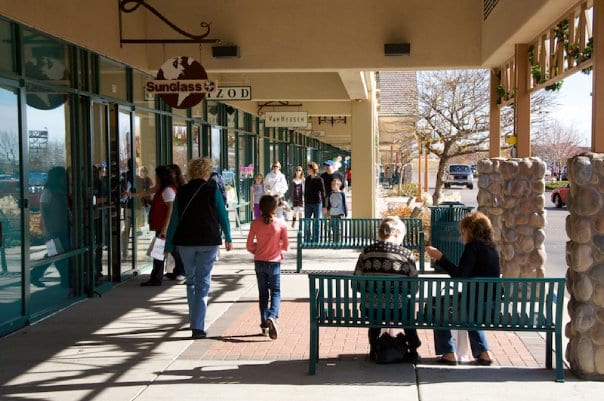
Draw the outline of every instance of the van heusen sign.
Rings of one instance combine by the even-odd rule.
[[[194,59],[184,56],[180,56],[167,60],[160,68],[157,75],[156,80],[148,81],[145,85],[146,93],[150,95],[158,94],[168,105],[174,108],[183,109],[191,108],[203,100],[207,93],[214,91],[216,87],[215,81],[209,80],[205,70],[201,64]]]
[[[207,99],[216,100],[227,100],[231,101],[246,100],[251,100],[251,86],[219,86],[213,91],[208,93],[206,96]]]
[[[306,128],[308,125],[308,112],[265,112],[264,115],[265,123],[265,127],[299,128]]]

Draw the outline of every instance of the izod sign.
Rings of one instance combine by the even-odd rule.
[[[251,100],[251,86],[218,86],[214,91],[207,94],[206,97],[207,99],[218,100],[228,100],[232,101],[243,100]]]
[[[201,102],[207,94],[215,90],[216,86],[215,81],[209,80],[205,70],[201,64],[194,59],[184,56],[179,56],[168,60],[161,66],[158,72],[156,80],[148,81],[145,87],[145,92],[151,95],[157,94],[169,105],[174,108],[183,109],[191,108]]]
[[[304,128],[308,126],[308,112],[265,112],[264,115],[265,123],[265,127]]]

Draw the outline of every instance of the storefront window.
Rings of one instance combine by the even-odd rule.
[[[126,67],[118,63],[103,57],[99,57],[100,94],[106,96],[123,100],[127,100],[127,88]]]
[[[134,70],[132,76],[132,81],[133,100],[136,106],[142,107],[150,109],[155,109],[155,96],[146,93],[145,89],[146,81],[154,78],[137,70]]]
[[[156,154],[156,114],[148,112],[136,112],[134,120],[134,124],[136,161],[136,192],[148,192],[155,182],[155,168],[157,167]],[[141,198],[135,198],[136,226],[137,224],[137,266],[140,267],[149,262],[146,252],[153,237],[154,233],[149,230],[148,221],[148,215],[150,210],[151,196],[146,196]]]
[[[220,158],[221,150],[221,128],[216,126],[211,126],[210,138],[211,144],[210,142],[211,157],[213,161],[214,166],[219,166],[221,161],[221,156]]]
[[[2,228],[3,245],[0,249],[1,254],[0,295],[0,324],[10,321],[22,315],[22,294],[21,223],[21,209],[19,205],[21,181],[19,171],[20,160],[18,112],[18,94],[16,90],[0,87],[0,224]]]
[[[125,110],[118,110],[118,151],[119,183],[121,196],[120,201],[121,206],[120,215],[121,242],[120,246],[121,256],[121,272],[123,273],[133,269],[134,239],[135,230],[133,230],[134,224],[136,206],[133,198],[129,198],[123,194],[135,190],[135,174],[132,154],[131,114]]]
[[[70,57],[69,46],[66,45],[44,35],[24,28],[23,34],[24,40],[23,46],[24,66],[25,73],[28,78],[43,81],[48,81],[58,85],[70,86],[70,71],[71,61]],[[41,105],[33,105],[38,109],[52,109],[51,105],[39,104]]]
[[[226,104],[227,125],[230,128],[236,128],[237,126],[236,122],[237,114],[237,110],[231,106]]]
[[[201,136],[201,126],[193,123],[192,128],[192,158],[195,159],[200,157],[201,152],[201,148],[200,143],[201,139],[200,134]]]
[[[12,27],[10,23],[6,21],[0,20],[0,71],[7,72],[13,72],[15,68],[14,67],[14,40],[12,31]]]
[[[204,100],[191,108],[191,117],[199,120],[203,120],[204,118],[203,112],[205,101],[206,100]]]
[[[37,196],[30,196],[29,218],[30,222],[30,245],[29,254],[32,265],[31,276],[32,310],[36,312],[63,303],[75,293],[74,261],[71,257],[61,259],[60,255],[73,249],[73,183],[71,145],[71,105],[68,95],[61,93],[54,93],[41,87],[27,86],[28,105],[26,110],[27,116],[30,183],[42,188]],[[30,99],[42,99],[41,103],[29,101]],[[52,258],[50,262],[44,262],[47,258]]]
[[[218,102],[213,101],[209,101],[207,102],[208,106],[208,110],[207,117],[208,123],[214,125],[218,125],[219,123],[218,114],[219,116],[219,106]]]
[[[188,142],[187,125],[185,120],[175,118],[173,119],[172,134],[172,157],[173,163],[178,165],[185,173],[187,169],[188,153],[187,151],[188,147]]]

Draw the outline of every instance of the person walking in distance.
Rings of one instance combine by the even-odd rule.
[[[272,164],[271,171],[264,177],[264,186],[265,194],[272,195],[277,195],[281,198],[284,196],[288,189],[287,181],[285,176],[280,170],[281,166],[280,162],[276,161]]]
[[[319,220],[322,216],[322,207],[326,194],[325,186],[322,178],[318,174],[318,165],[314,161],[307,164],[307,171],[308,175],[305,180],[304,191],[304,215],[305,219],[315,218],[312,225],[312,241],[317,242],[319,235]],[[307,241],[311,241],[311,231],[310,222],[306,221],[304,229],[304,234]]]
[[[347,217],[347,210],[345,193],[340,191],[341,183],[339,179],[334,179],[332,182],[332,191],[328,199],[327,208],[328,209],[331,221],[331,227],[333,239],[336,243],[341,241],[341,219]]]
[[[277,339],[278,335],[277,320],[279,316],[279,311],[281,294],[280,289],[280,269],[283,252],[289,249],[286,223],[281,219],[276,218],[277,201],[276,197],[269,195],[264,195],[260,201],[261,217],[252,221],[247,239],[247,250],[254,255],[255,270],[257,279],[259,294],[260,325],[263,335],[267,335],[272,339]]]
[[[326,192],[325,195],[325,199],[323,203],[324,207],[323,213],[325,218],[330,215],[326,209],[327,201],[332,191],[332,181],[337,178],[340,182],[340,191],[345,189],[344,183],[346,182],[343,176],[336,168],[336,163],[331,160],[328,160],[323,163],[324,168],[324,172],[319,176],[322,178]]]
[[[253,218],[255,219],[261,216],[259,204],[260,200],[264,193],[264,186],[263,182],[264,178],[263,174],[259,173],[254,178],[255,182],[251,186],[251,201],[253,205]]]
[[[293,210],[292,227],[293,229],[295,227],[296,219],[298,218],[302,218],[303,214],[304,202],[304,187],[305,181],[304,174],[303,170],[301,166],[296,166],[292,179],[289,184],[288,196],[289,196]]]

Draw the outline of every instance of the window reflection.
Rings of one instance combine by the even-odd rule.
[[[127,90],[126,67],[123,65],[115,62],[104,57],[99,57],[100,81],[100,93],[103,95],[114,98],[125,100],[127,99]]]
[[[188,146],[188,141],[187,126],[185,120],[175,119],[174,118],[173,123],[172,148],[173,163],[178,165],[184,173],[187,170],[186,165],[187,167],[188,154],[187,150]]]
[[[0,71],[13,72],[14,70],[14,45],[13,40],[12,28],[10,23],[6,21],[0,20]]]
[[[0,322],[7,322],[22,315],[22,296],[21,219],[21,210],[18,203],[19,198],[20,182],[19,166],[20,162],[18,117],[18,96],[16,90],[0,87],[0,224],[2,229],[1,233],[0,256]]]
[[[73,232],[72,208],[73,200],[72,195],[70,137],[71,106],[65,93],[52,93],[34,86],[27,86],[28,95],[45,95],[65,99],[65,102],[51,109],[40,109],[29,104],[27,108],[27,119],[30,174],[29,178],[30,204],[29,214],[30,220],[30,259],[32,264],[31,275],[32,307],[35,312],[66,301],[65,293],[72,297],[74,293],[73,261],[69,258],[60,258],[61,254],[65,253],[72,249]],[[48,262],[44,261],[53,258]]]
[[[213,161],[213,166],[219,166],[221,161],[220,155],[221,151],[221,129],[215,126],[211,126],[211,157]]]
[[[70,83],[70,72],[69,68],[70,64],[69,50],[68,46],[44,35],[27,29],[23,31],[24,42],[23,47],[23,54],[25,66],[25,74],[30,78],[43,81],[51,81],[55,84],[68,86]],[[28,104],[41,109],[51,109],[59,105],[52,103],[44,103],[40,106],[37,104],[31,104],[28,97]],[[47,101],[50,99],[42,97],[41,100]],[[60,97],[55,97],[55,102]]]

